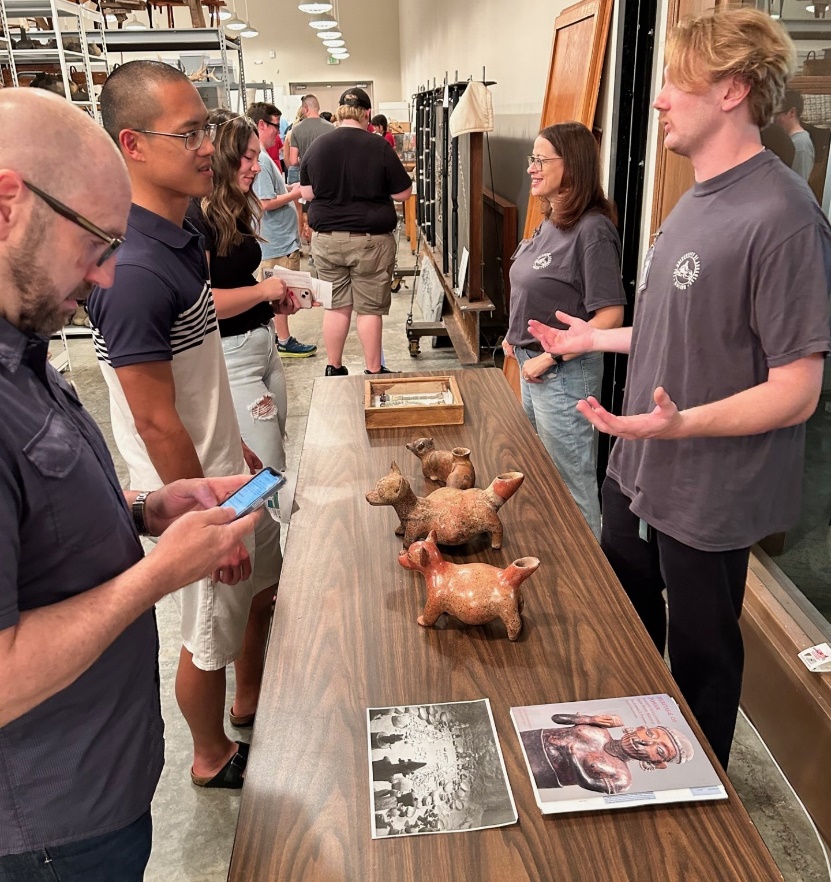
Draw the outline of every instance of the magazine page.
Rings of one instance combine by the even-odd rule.
[[[489,701],[481,700],[367,709],[367,720],[372,828],[372,838],[439,833],[490,828],[517,823],[517,814],[494,724]]]
[[[677,703],[668,695],[660,694],[513,708],[511,714],[525,757],[539,807],[545,813],[606,809],[666,802],[725,799],[727,795],[713,766],[683,716]]]

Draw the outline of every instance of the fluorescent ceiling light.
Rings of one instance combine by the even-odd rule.
[[[230,30],[237,31],[241,31],[246,28],[246,23],[235,15],[232,18],[224,23],[224,26]]]
[[[313,15],[317,15],[329,12],[333,9],[333,3],[317,2],[318,3],[313,2],[307,3],[305,2],[298,5],[298,9],[303,12]]]
[[[138,20],[134,12],[130,17],[126,19],[122,26],[122,29],[129,30],[142,30],[147,29],[147,26]]]
[[[259,32],[256,28],[251,25],[250,23],[246,22],[243,29],[242,28],[239,32],[242,37],[250,38],[258,36]]]
[[[323,41],[323,45],[327,47],[341,47],[345,46],[345,40],[332,39],[334,40],[327,40]]]
[[[309,26],[316,30],[329,30],[337,27],[337,21],[330,19],[317,19],[309,22]]]
[[[337,39],[341,37],[342,33],[336,30],[329,30],[325,31],[318,31],[316,35],[322,39]]]

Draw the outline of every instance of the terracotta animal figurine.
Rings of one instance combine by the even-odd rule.
[[[417,540],[426,538],[430,531],[435,531],[438,543],[446,545],[461,545],[485,531],[491,535],[491,548],[501,549],[503,530],[497,511],[516,491],[525,479],[521,472],[508,472],[498,476],[486,490],[475,488],[464,490],[443,487],[424,498],[416,496],[394,461],[389,473],[377,482],[375,489],[365,495],[371,505],[392,505],[401,521],[395,535],[404,536],[404,545],[408,546]]]
[[[475,472],[474,467],[470,460],[470,449],[463,447],[456,447],[451,450],[435,450],[433,438],[421,438],[406,445],[407,449],[420,459],[424,477],[448,487],[465,490],[473,487],[475,483]]]
[[[436,543],[436,533],[431,531],[426,540],[416,542],[399,554],[399,564],[407,569],[416,570],[423,574],[427,588],[427,602],[417,623],[426,627],[432,626],[443,613],[448,613],[466,624],[481,625],[498,618],[504,622],[510,641],[516,640],[522,629],[523,598],[520,589],[521,583],[535,572],[540,564],[539,559],[530,556],[517,559],[504,569],[482,563],[456,564],[445,561]]]

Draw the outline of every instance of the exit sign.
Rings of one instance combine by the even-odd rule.
[[[333,56],[329,55],[327,59],[327,63],[331,65],[336,65],[340,63],[339,59]]]

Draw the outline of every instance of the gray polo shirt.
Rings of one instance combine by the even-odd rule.
[[[82,593],[117,576],[142,558],[142,550],[103,437],[68,385],[47,362],[47,340],[26,336],[0,317],[0,527],[0,630],[16,626],[22,612],[47,606]],[[148,809],[163,766],[163,727],[159,702],[155,614],[149,610],[124,630],[91,667],[67,687],[0,729],[0,855],[20,853],[104,834],[128,826]]]
[[[829,286],[831,282],[831,229],[806,183],[769,151],[763,151],[737,167],[695,186],[682,197],[661,228],[639,288],[623,409],[625,414],[647,413],[654,407],[653,390],[662,385],[681,410],[717,401],[767,381],[769,370],[829,349]],[[805,424],[750,436],[692,438],[677,440],[617,440],[607,470],[632,501],[631,510],[655,528],[696,549],[713,552],[747,547],[764,536],[789,529],[799,515],[803,465]]]
[[[335,127],[330,123],[318,117],[302,120],[293,127],[291,133],[291,146],[298,149],[299,157],[301,161],[308,149],[315,140],[322,135],[335,131]]]

